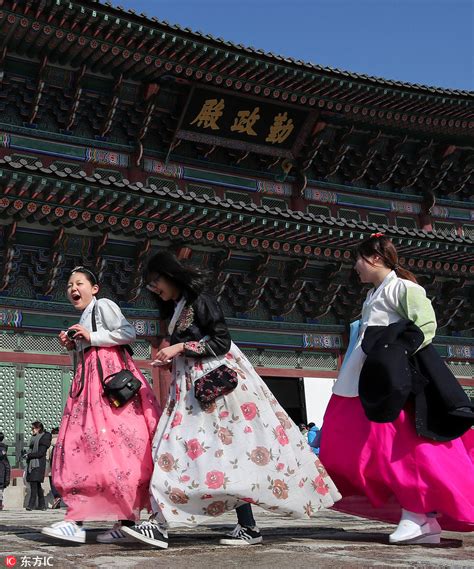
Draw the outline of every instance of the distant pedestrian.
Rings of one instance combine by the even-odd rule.
[[[314,454],[319,455],[321,435],[321,430],[316,426],[314,422],[310,422],[308,425],[308,431],[307,435],[309,444]]]
[[[27,465],[26,470],[26,480],[30,485],[30,497],[26,510],[31,510],[35,509],[42,510],[46,510],[44,494],[42,484],[44,481],[46,470],[46,454],[52,439],[51,433],[45,431],[43,424],[38,421],[31,423],[31,431],[32,435],[29,446],[29,451],[26,456]]]
[[[304,436],[307,436],[308,430],[308,426],[304,423],[300,423],[298,426],[299,429],[301,434]]]
[[[4,509],[4,489],[8,487],[10,483],[11,470],[7,455],[8,447],[4,442],[4,436],[3,432],[0,432],[0,511]]]

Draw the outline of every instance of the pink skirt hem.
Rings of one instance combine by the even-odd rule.
[[[442,529],[466,532],[474,531],[474,430],[471,430],[462,437],[448,442],[436,442],[417,435],[410,406],[403,410],[395,421],[390,423],[374,423],[367,419],[358,397],[350,398],[333,395],[326,411],[321,440],[320,459],[344,498],[333,507],[339,511],[391,523],[398,523],[401,508],[419,513],[437,512]]]

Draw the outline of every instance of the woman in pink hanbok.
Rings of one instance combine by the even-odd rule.
[[[74,307],[83,312],[79,323],[59,335],[60,342],[69,350],[74,350],[79,362],[71,387],[60,428],[52,468],[52,475],[57,489],[67,507],[65,520],[42,529],[43,534],[63,540],[79,543],[85,543],[85,531],[81,523],[90,520],[109,520],[115,522],[113,528],[98,535],[96,540],[102,543],[124,542],[129,539],[120,528],[135,523],[142,509],[149,509],[149,486],[154,467],[151,450],[152,441],[161,412],[159,405],[150,386],[131,358],[127,347],[136,337],[134,328],[125,318],[117,304],[107,299],[96,299],[99,287],[95,273],[84,267],[76,267],[69,277],[67,295]],[[114,407],[104,395],[101,378],[126,368],[142,383],[137,394],[122,407]]]

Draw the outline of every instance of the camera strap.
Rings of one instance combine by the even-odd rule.
[[[96,351],[97,357],[97,367],[99,375],[100,380],[103,388],[105,389],[106,385],[104,378],[103,369],[100,358],[100,353],[98,347],[93,347]],[[92,331],[95,332],[97,331],[96,316],[96,305],[95,303],[92,312],[91,316],[92,322]],[[124,363],[125,369],[128,369],[126,354],[126,348],[122,345],[120,349]],[[84,362],[84,356],[82,351],[82,357]],[[110,375],[105,378],[107,380]]]
[[[71,385],[69,394],[73,398],[77,398],[82,392],[84,387],[85,375],[85,364],[84,349],[81,349],[80,353],[82,366],[81,367],[81,372],[80,385],[79,389],[77,393],[73,395],[72,390],[72,383]],[[100,353],[98,347],[93,347],[96,351],[97,357],[97,368],[100,380],[103,388],[105,389],[106,383],[104,379],[103,369],[100,358]],[[95,332],[97,331],[96,313],[96,307],[97,303],[95,303],[92,309],[91,315],[92,325],[92,331]],[[122,345],[120,350],[123,358],[125,369],[128,369],[128,365],[126,355],[126,347]],[[106,379],[111,376],[107,376]]]

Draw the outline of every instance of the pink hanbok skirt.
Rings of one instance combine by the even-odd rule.
[[[445,530],[469,532],[474,530],[474,430],[468,431],[464,436],[449,442],[437,442],[417,435],[414,423],[414,415],[411,405],[406,406],[397,419],[390,423],[376,423],[368,420],[358,397],[352,398],[333,395],[326,410],[321,437],[320,459],[343,496],[333,509],[356,515],[397,524],[401,515],[400,508],[419,513],[438,512],[440,526]]]
[[[161,410],[150,386],[131,358],[127,354],[128,368],[143,384],[137,395],[123,407],[114,408],[103,395],[103,390],[97,370],[97,354],[100,353],[104,377],[123,368],[124,364],[121,349],[116,347],[103,348],[86,350],[84,388],[78,397],[68,397],[61,424],[52,467],[53,481],[67,507],[66,519],[75,521],[98,520],[138,520],[140,510],[150,508],[149,497],[149,485],[153,470],[151,446]],[[79,364],[72,386],[73,395],[78,393],[82,364]]]

